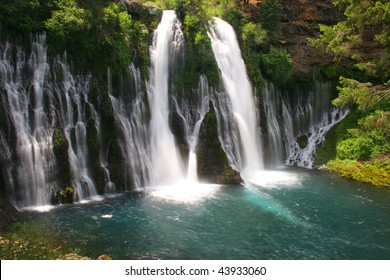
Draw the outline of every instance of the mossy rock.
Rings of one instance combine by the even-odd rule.
[[[75,193],[73,187],[67,187],[64,189],[60,189],[56,191],[53,191],[50,196],[50,201],[52,205],[65,204],[69,204],[73,203],[74,199],[74,195]]]
[[[198,175],[200,179],[211,183],[226,184],[239,184],[241,181],[240,174],[229,166],[228,160],[226,155],[222,148],[218,138],[217,123],[216,115],[211,105],[210,112],[206,114],[201,127],[199,140],[198,159]]]
[[[298,144],[301,149],[305,149],[307,147],[308,143],[308,136],[306,135],[301,135],[297,137],[297,142]]]

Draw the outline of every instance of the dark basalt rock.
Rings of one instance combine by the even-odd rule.
[[[198,176],[200,180],[212,183],[225,184],[240,184],[241,180],[239,172],[231,168],[228,163],[228,160],[222,148],[218,138],[217,123],[216,115],[212,105],[211,106],[202,123],[200,132],[197,156],[198,160]]]
[[[11,225],[19,220],[19,213],[17,210],[11,203],[8,199],[0,199],[0,232],[1,232],[7,229],[7,227]]]

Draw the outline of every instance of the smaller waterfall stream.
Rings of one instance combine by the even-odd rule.
[[[196,95],[195,102],[197,104],[188,104],[187,101],[182,101],[179,106],[177,99],[173,98],[174,103],[176,112],[178,113],[183,121],[185,129],[186,139],[187,144],[189,148],[189,153],[187,173],[187,180],[195,182],[199,181],[198,180],[197,169],[197,160],[196,151],[199,139],[199,134],[201,125],[204,118],[206,114],[209,110],[209,89],[207,77],[202,74],[199,79],[198,88],[194,92],[195,97]]]
[[[36,37],[32,45],[32,52],[30,57],[26,59],[24,51],[20,48],[14,48],[11,44],[5,44],[2,49],[2,54],[0,62],[0,77],[1,87],[5,90],[1,97],[4,103],[15,133],[15,148],[17,152],[16,169],[17,179],[11,192],[18,207],[23,208],[33,206],[41,206],[49,203],[48,193],[55,185],[56,161],[53,152],[52,140],[53,134],[50,121],[52,106],[44,107],[45,100],[50,104],[50,93],[44,94],[45,86],[49,67],[46,54],[46,39],[44,34]],[[25,81],[23,75],[31,75],[31,80]],[[13,52],[16,49],[16,61],[13,63]]]
[[[290,165],[295,165],[311,169],[314,165],[316,150],[318,146],[324,143],[326,133],[335,125],[345,118],[349,111],[336,107],[332,106],[331,102],[332,98],[332,92],[330,83],[326,82],[314,81],[314,85],[313,90],[309,92],[307,99],[299,98],[294,107],[288,106],[283,101],[282,112],[284,124],[286,159],[286,163]],[[299,144],[299,139],[302,139],[305,145]]]
[[[188,138],[188,144],[190,148],[189,155],[188,168],[187,179],[194,181],[198,181],[197,170],[197,165],[196,150],[199,138],[199,134],[201,125],[204,118],[206,114],[209,110],[209,91],[207,79],[205,76],[201,76],[199,82],[199,87],[197,93],[199,99],[198,106],[197,110],[199,117],[196,121],[191,134]]]
[[[335,125],[345,118],[348,113],[348,110],[343,110],[339,108],[335,108],[328,112],[324,112],[321,122],[314,125],[310,127],[305,137],[307,137],[307,143],[306,147],[300,147],[299,143],[292,136],[288,136],[291,142],[288,143],[288,157],[286,161],[287,164],[293,164],[301,167],[310,168],[310,169],[314,167],[314,164],[316,148],[325,141],[325,136],[328,131]],[[287,118],[292,118],[288,114],[288,112],[285,112]]]
[[[57,89],[57,98],[61,105],[59,109],[60,111],[61,121],[65,137],[68,143],[68,151],[69,163],[72,176],[72,184],[79,200],[82,200],[97,195],[96,187],[89,170],[88,155],[87,132],[87,122],[86,105],[94,107],[88,102],[89,82],[89,78],[80,77],[77,82],[70,72],[67,62],[58,62],[62,69],[63,79],[62,87]]]
[[[118,138],[118,143],[122,152],[125,164],[124,172],[125,174],[125,181],[132,180],[132,183],[128,182],[126,188],[130,191],[130,187],[133,183],[136,190],[150,184],[150,180],[151,166],[150,159],[148,126],[142,116],[146,109],[143,100],[143,96],[144,94],[141,89],[141,79],[140,72],[132,64],[129,68],[129,73],[133,80],[136,94],[135,100],[128,104],[128,106],[122,95],[118,98],[116,98],[112,95],[111,80],[111,75],[109,71],[108,76],[108,92],[113,108],[116,121],[119,128],[122,133],[122,136]]]
[[[310,168],[314,168],[315,154],[317,147],[325,141],[325,136],[328,131],[348,114],[348,110],[343,110],[332,105],[331,89],[330,84],[318,81],[314,81],[314,85],[312,90],[308,92],[303,92],[296,97],[284,95],[270,84],[266,84],[262,90],[263,100],[263,109],[266,117],[268,154],[267,157],[268,162],[277,167],[283,164],[283,160],[287,165],[296,165],[301,167]]]
[[[282,134],[283,134],[281,121],[279,117],[279,105],[280,99],[276,93],[272,84],[267,84],[262,88],[263,98],[263,109],[267,119],[266,123],[267,129],[267,133],[268,159],[267,165],[274,168],[279,167],[283,164],[283,159],[285,155],[283,147],[283,139]]]

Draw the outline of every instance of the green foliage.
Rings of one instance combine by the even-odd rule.
[[[390,31],[390,3],[386,1],[354,0],[338,0],[333,2],[344,12],[346,20],[332,26],[320,25],[321,36],[317,39],[310,40],[313,46],[332,54],[337,61],[348,59],[353,61],[356,68],[364,73],[366,77],[346,77],[340,74],[339,96],[333,101],[333,105],[358,109],[361,115],[356,128],[348,131],[350,136],[337,144],[337,160],[330,165],[334,170],[338,170],[346,176],[365,181],[369,172],[375,173],[374,168],[377,164],[373,162],[379,158],[383,161],[389,160],[387,156],[390,152],[390,121],[389,117],[390,101],[390,42],[389,37]],[[364,159],[364,163],[356,162]]]
[[[53,10],[51,18],[46,21],[46,28],[51,32],[56,35],[57,39],[63,44],[65,43],[67,38],[71,36],[79,36],[84,33],[86,33],[91,29],[92,21],[92,13],[89,11],[78,6],[77,2],[74,0],[58,0],[56,3],[58,10]]]
[[[141,22],[137,20],[133,20],[129,14],[118,4],[104,1],[97,1],[94,6],[92,2],[85,0],[59,0],[55,2],[55,7],[51,14],[50,18],[46,20],[45,25],[48,32],[48,41],[51,53],[61,53],[66,51],[69,58],[77,68],[81,69],[85,68],[89,69],[93,69],[101,75],[105,75],[107,67],[110,67],[114,73],[119,72],[124,72],[131,61],[136,57],[138,66],[145,66],[148,62],[148,31],[145,25]]]
[[[68,196],[73,196],[74,192],[74,189],[71,187],[66,187],[65,190],[65,195]]]
[[[259,49],[266,44],[268,40],[267,31],[263,29],[260,23],[258,23],[248,22],[247,24],[243,25],[242,30],[242,34],[241,36],[243,43],[244,46],[251,49],[253,52],[253,50],[257,50]]]
[[[198,14],[192,14],[188,13],[185,15],[184,22],[184,27],[186,38],[188,38],[189,43],[194,45],[195,46],[200,46],[202,47],[207,45],[205,44],[210,44],[210,41],[207,35],[207,31],[205,27],[206,25],[206,19],[204,18],[199,17]]]
[[[271,48],[270,52],[262,55],[261,64],[263,72],[269,80],[278,85],[282,84],[287,81],[289,77],[292,65],[292,61],[289,55],[286,50],[277,48]]]
[[[62,153],[66,152],[67,148],[67,141],[63,132],[59,130],[54,130],[53,137],[53,149],[55,154],[58,155]]]
[[[356,61],[356,67],[364,71],[369,75],[376,78],[383,79],[386,81],[390,78],[390,57],[389,53],[390,41],[390,3],[382,1],[358,0],[339,0],[333,2],[343,10],[346,17],[346,21],[340,22],[333,26],[320,25],[321,34],[319,38],[310,40],[313,46],[334,54],[335,58],[339,60],[346,57]]]
[[[318,74],[323,77],[324,77],[329,80],[340,80],[340,76],[345,77],[353,77],[356,79],[360,79],[364,78],[364,73],[358,70],[359,71],[353,71],[355,70],[346,67],[335,64],[330,64],[325,66],[318,69]]]
[[[337,154],[338,158],[342,159],[359,160],[368,160],[371,156],[372,152],[372,148],[374,143],[372,139],[365,137],[357,137],[355,138],[349,138],[343,141],[339,142],[339,143],[337,147]]]
[[[326,140],[323,145],[317,148],[316,153],[315,165],[319,166],[327,163],[328,161],[336,159],[337,154],[337,150],[336,150],[338,143],[349,138],[351,136],[346,131],[350,131],[358,128],[358,120],[360,116],[360,112],[355,110],[349,113],[344,119],[344,120],[340,122],[331,129],[326,135]]]
[[[155,3],[153,4],[158,4],[162,10],[178,10],[180,6],[183,1],[181,0],[158,0],[153,2]]]
[[[186,52],[183,63],[179,65],[177,70],[171,78],[177,86],[180,84],[184,86],[184,92],[191,92],[192,88],[198,81],[200,75],[203,74],[207,76],[210,85],[217,85],[219,79],[218,70],[211,47],[211,43],[209,38],[207,35],[207,27],[209,22],[209,18],[206,12],[204,2],[203,0],[199,0],[195,1],[180,1],[178,14],[182,19],[186,45]]]
[[[50,17],[50,12],[53,6],[53,0],[49,1],[45,0],[2,0],[0,4],[0,22],[4,24],[8,28],[16,33],[21,32],[34,32],[42,30],[44,26],[44,21]]]
[[[344,159],[346,160],[337,159],[329,162],[326,167],[327,170],[338,173],[340,176],[353,179],[358,181],[365,182],[379,186],[385,186],[390,187],[390,160],[387,156],[382,158],[377,158],[370,161],[364,162],[360,162],[356,160]]]
[[[247,69],[248,75],[254,86],[259,86],[263,84],[264,80],[263,75],[261,69],[262,58],[262,54],[250,51],[245,54],[246,67]]]
[[[232,25],[236,31],[236,32],[241,33],[241,28],[244,20],[243,17],[242,13],[236,8],[234,7],[232,7],[222,12],[221,17]]]
[[[279,28],[279,24],[281,20],[281,5],[278,0],[265,0],[260,2],[259,7],[260,8],[259,13],[259,18],[262,25],[265,29],[271,33],[272,33],[276,32]]]
[[[50,195],[50,200],[52,205],[55,205],[69,203],[73,203],[75,192],[73,187],[67,187],[64,189],[58,189],[57,191],[53,190],[52,189],[52,193]]]
[[[351,105],[356,104],[360,110],[365,110],[374,107],[384,100],[387,101],[390,99],[390,89],[388,88],[388,84],[374,86],[371,82],[362,83],[355,80],[342,77],[340,77],[340,84],[342,85],[336,88],[339,90],[339,96],[332,103],[337,106],[348,107],[353,106]]]

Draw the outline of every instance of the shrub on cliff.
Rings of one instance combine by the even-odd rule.
[[[56,53],[66,51],[70,59],[74,62],[75,66],[82,69],[86,68],[105,73],[108,66],[115,72],[124,71],[135,56],[143,65],[147,60],[147,46],[148,32],[145,26],[141,22],[133,20],[131,16],[118,4],[109,2],[106,6],[101,3],[92,9],[87,6],[83,6],[78,3],[81,1],[71,0],[60,0],[55,2],[55,8],[52,12],[51,17],[45,22],[45,26],[48,31],[48,40],[52,51]]]
[[[261,68],[263,72],[269,80],[278,85],[282,84],[288,80],[292,65],[292,61],[288,53],[283,49],[275,48],[271,48],[270,52],[262,55],[261,60],[261,64],[262,68]]]

